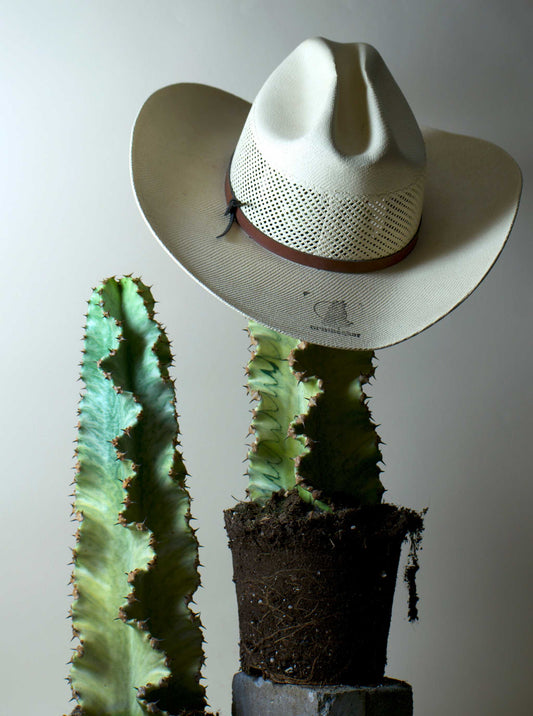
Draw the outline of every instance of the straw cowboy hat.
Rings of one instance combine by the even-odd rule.
[[[514,221],[521,189],[521,172],[512,158],[500,148],[483,140],[428,128],[420,129],[407,102],[378,52],[366,43],[342,44],[316,38],[304,41],[272,72],[252,104],[221,90],[198,84],[179,84],[160,89],[147,100],[136,121],[132,141],[132,177],[138,203],[151,229],[176,262],[213,294],[242,313],[278,331],[311,342],[341,348],[370,350],[389,346],[417,334],[449,313],[479,285],[501,252]]]

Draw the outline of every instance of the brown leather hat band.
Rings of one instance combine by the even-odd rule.
[[[235,219],[246,234],[256,242],[275,254],[300,264],[315,268],[347,273],[358,273],[375,271],[389,267],[401,261],[412,251],[416,244],[418,237],[419,227],[407,245],[397,252],[391,255],[374,259],[360,261],[354,260],[341,260],[328,258],[302,252],[287,246],[267,236],[254,226],[245,215],[240,207],[235,210]],[[226,175],[225,188],[226,199],[228,203],[234,198],[228,171]]]

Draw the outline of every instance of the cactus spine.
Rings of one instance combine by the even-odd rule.
[[[355,505],[380,504],[384,489],[379,479],[381,455],[378,436],[367,405],[363,387],[374,374],[373,352],[340,350],[299,342],[251,321],[248,328],[255,348],[248,366],[249,392],[259,402],[253,413],[251,430],[256,438],[249,455],[249,494],[253,500],[264,503],[273,492],[298,488],[301,496],[308,501],[318,498],[327,501],[336,500]]]
[[[188,607],[198,583],[198,543],[189,522],[190,499],[185,486],[186,472],[179,450],[174,388],[168,370],[171,360],[170,345],[163,330],[154,318],[154,299],[139,279],[125,278],[109,279],[94,291],[89,302],[82,369],[85,390],[81,400],[77,450],[78,461],[73,511],[79,525],[74,556],[72,617],[74,634],[80,640],[72,661],[70,680],[78,706],[74,712],[88,716],[136,716],[148,713],[204,713],[205,695],[199,680],[203,660],[201,627],[198,617]]]

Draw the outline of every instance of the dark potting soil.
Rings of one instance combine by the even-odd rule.
[[[416,552],[423,526],[422,516],[411,510],[386,504],[362,508],[338,507],[332,512],[318,511],[290,492],[286,497],[278,493],[264,508],[254,503],[241,503],[225,512],[225,523],[232,552],[239,613],[241,668],[247,673],[283,683],[366,685],[383,683],[388,633],[401,544],[410,535],[412,557],[410,566],[410,616],[416,617],[416,590],[413,577],[418,567]]]

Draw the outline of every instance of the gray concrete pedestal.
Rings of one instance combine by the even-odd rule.
[[[383,684],[378,686],[306,686],[287,684],[278,684],[239,672],[233,677],[233,716],[412,716],[413,712],[412,690],[410,684],[392,679],[385,679]]]

